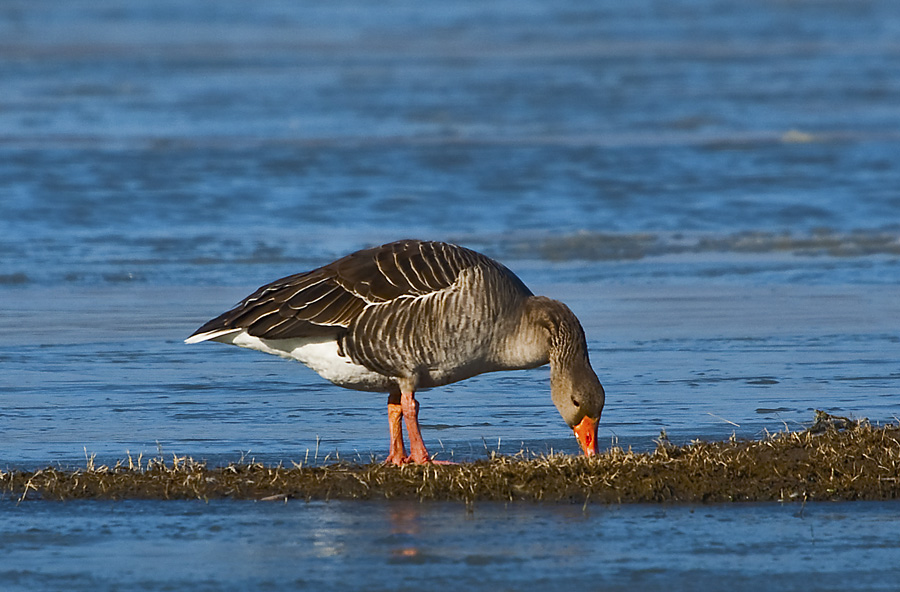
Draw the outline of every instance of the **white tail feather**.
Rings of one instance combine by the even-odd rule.
[[[185,340],[185,344],[193,344],[215,339],[224,335],[225,335],[241,331],[244,329],[237,328],[225,329],[202,333],[193,335]]]

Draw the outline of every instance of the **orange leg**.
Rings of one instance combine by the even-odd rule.
[[[414,397],[414,393],[410,391],[401,393],[401,407],[403,416],[410,442],[410,455],[408,460],[418,464],[427,463],[431,460],[426,449],[424,442],[421,436],[418,420],[418,414],[419,404]]]
[[[390,393],[388,401],[389,429],[390,437],[390,442],[389,455],[385,462],[388,464],[400,465],[408,461],[405,450],[402,434],[401,419],[403,415],[399,393]]]

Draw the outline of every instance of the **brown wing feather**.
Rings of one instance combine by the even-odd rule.
[[[389,303],[403,296],[424,296],[438,292],[452,285],[465,268],[481,265],[503,270],[518,289],[530,294],[526,287],[508,270],[492,260],[469,250],[449,244],[406,240],[356,252],[318,269],[286,277],[261,287],[235,307],[203,325],[194,334],[231,329],[244,329],[254,336],[271,339],[280,339],[326,335],[339,335],[358,319],[367,306]]]
[[[235,307],[201,326],[194,334],[231,329],[245,329],[250,335],[271,339],[336,335],[349,325],[352,316],[362,311],[366,303],[334,282],[326,267],[281,279],[261,287]],[[335,310],[338,314],[326,314]]]

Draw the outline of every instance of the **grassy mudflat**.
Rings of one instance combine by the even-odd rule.
[[[113,467],[88,465],[76,470],[52,469],[0,472],[0,494],[7,499],[200,499],[223,498],[266,500],[299,499],[394,499],[475,501],[666,502],[877,500],[900,499],[900,425],[875,426],[818,413],[814,425],[803,431],[781,432],[756,441],[695,442],[675,447],[662,436],[654,452],[636,453],[614,447],[591,459],[580,456],[496,456],[488,460],[457,465],[411,466],[362,465],[339,463],[321,467],[275,467],[251,463],[214,467],[182,457],[122,461]]]

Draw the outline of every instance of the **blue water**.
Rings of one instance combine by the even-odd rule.
[[[568,302],[584,323],[594,365],[608,392],[600,443],[650,449],[662,429],[676,442],[761,435],[810,423],[814,409],[886,423],[900,415],[900,17],[894,1],[808,2],[690,0],[615,2],[294,3],[6,0],[0,9],[0,469],[112,462],[127,455],[186,455],[216,463],[249,458],[275,463],[384,458],[387,436],[384,397],[337,389],[296,363],[216,344],[184,346],[185,336],[265,282],[328,262],[355,249],[404,237],[453,240],[498,257],[534,290]],[[518,536],[502,568],[462,584],[518,589],[545,582],[553,562],[573,567],[567,581],[595,587],[760,587],[766,562],[779,561],[784,589],[892,589],[885,565],[900,565],[900,553],[872,524],[897,522],[894,504],[819,506],[798,520],[795,507],[770,506],[576,511],[590,556],[610,557],[605,530],[630,542],[615,572],[551,555],[547,562],[528,562],[545,540],[567,541],[569,509],[540,506],[476,508],[475,522],[458,506],[415,506],[423,537],[445,521],[458,530],[429,540],[424,565],[449,574],[495,556],[486,548],[467,556],[459,550],[488,530],[504,531],[511,523],[541,525]],[[373,571],[386,588],[388,555],[332,556],[330,579],[274,567],[283,533],[268,520],[359,520],[358,547],[373,550],[392,536],[385,513],[406,511],[393,505],[299,504],[57,504],[0,502],[4,527],[6,545],[0,575],[21,587],[53,589],[70,580],[83,587],[228,588],[220,549],[263,559],[229,585],[240,590],[262,569],[276,586],[302,581],[354,585],[341,566]],[[576,451],[576,443],[550,403],[545,369],[480,377],[422,394],[423,435],[437,457],[468,460],[496,451]],[[117,574],[76,575],[109,550],[146,558]],[[152,575],[158,547],[164,559],[191,553],[217,558],[207,566]],[[805,533],[833,528],[852,543],[814,548]],[[65,536],[73,518],[119,515],[106,529],[87,521],[78,536]],[[203,538],[189,544],[170,524],[212,524]],[[659,552],[659,537],[673,537],[679,553]],[[722,523],[739,524],[734,538],[721,539]],[[777,536],[785,523],[797,526],[791,536]],[[704,551],[719,540],[714,560]]]
[[[73,592],[126,589],[155,590],[460,590],[546,590],[551,589],[624,590],[760,590],[896,590],[900,567],[895,537],[900,520],[893,504],[866,502],[810,505],[668,506],[589,507],[477,504],[472,508],[454,504],[346,502],[254,503],[219,501],[155,503],[135,502],[65,503],[66,521],[61,521],[56,503],[26,504],[6,511],[0,526],[0,550],[8,567],[3,572],[4,591],[65,589]],[[35,554],[46,560],[37,566]]]

